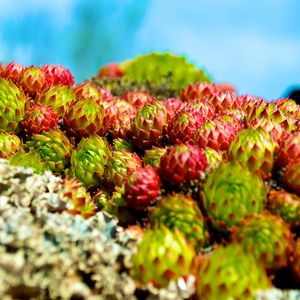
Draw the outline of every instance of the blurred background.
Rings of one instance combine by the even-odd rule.
[[[152,51],[169,51],[187,56],[190,61],[203,68],[218,82],[230,82],[237,86],[239,93],[246,93],[264,97],[269,100],[278,98],[284,95],[289,87],[300,84],[300,20],[299,16],[300,0],[255,0],[249,1],[229,0],[93,0],[0,0],[0,62],[5,64],[13,60],[26,65],[61,64],[69,68],[75,76],[78,83],[96,74],[100,66],[112,62],[119,62]]]

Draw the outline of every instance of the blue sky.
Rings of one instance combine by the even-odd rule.
[[[236,85],[240,93],[248,93],[261,96],[271,100],[282,96],[289,86],[300,84],[300,20],[299,16],[300,2],[295,0],[254,0],[250,1],[234,0],[212,0],[208,1],[196,0],[151,0],[147,1],[133,0],[42,0],[0,0],[1,7],[0,16],[0,60],[6,63],[13,60],[26,64],[60,63],[69,67],[75,75],[78,81],[83,80],[96,73],[100,65],[114,61],[119,61],[130,58],[138,54],[153,51],[170,51],[185,55],[200,67],[204,67],[216,81],[230,82]],[[94,8],[93,23],[88,20],[90,13],[82,17],[82,12],[87,11],[87,4]],[[87,32],[93,35],[90,40],[83,40]]]

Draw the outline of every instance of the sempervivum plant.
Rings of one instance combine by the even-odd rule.
[[[164,181],[171,185],[177,185],[191,182],[195,180],[200,180],[207,166],[207,161],[206,156],[199,147],[195,145],[183,144],[179,144],[172,147],[168,148],[165,154],[161,157],[159,171],[160,175]]]
[[[45,90],[49,89],[53,84],[52,78],[48,78],[45,73],[44,71],[39,68],[34,66],[27,67],[20,75],[19,79],[19,83],[25,93],[29,94],[32,98],[34,98],[40,93]]]
[[[97,86],[90,82],[84,82],[86,83],[81,83],[74,87],[74,91],[76,95],[77,98],[82,99],[93,98],[91,99],[97,100],[101,99],[102,100],[108,100],[112,98],[112,94],[108,91],[102,88]]]
[[[148,166],[143,168],[141,167],[129,171],[128,177],[125,180],[125,190],[124,197],[128,205],[133,208],[141,210],[145,209],[151,205],[154,204],[160,194],[160,179],[157,173],[154,168]]]
[[[40,173],[44,171],[49,170],[49,168],[46,162],[42,160],[40,156],[36,151],[32,150],[31,149],[28,153],[22,150],[16,152],[14,156],[9,160],[10,165],[24,167],[33,169],[35,173]]]
[[[146,103],[150,103],[154,101],[154,97],[149,94],[148,92],[142,91],[127,91],[129,92],[125,92],[121,97],[122,99],[126,101],[132,105],[137,109],[142,108]]]
[[[21,145],[22,145],[21,141],[18,136],[14,133],[10,133],[0,130],[0,158],[3,158],[8,159],[14,155],[15,153],[21,149]]]
[[[189,101],[197,99],[200,99],[206,96],[211,97],[220,91],[216,84],[212,83],[205,83],[195,82],[197,83],[192,83],[190,84],[185,88],[181,90],[181,94],[180,96],[182,101]]]
[[[131,123],[135,115],[136,111],[135,107],[126,101],[121,99],[112,99],[109,101],[103,101],[101,102],[105,108],[105,112],[106,116],[105,117],[110,127],[109,132],[113,137],[127,138],[129,134],[131,126]]]
[[[105,114],[105,110],[98,100],[97,102],[92,98],[85,98],[75,101],[71,104],[69,109],[65,115],[63,121],[64,121],[64,125],[69,134],[78,138],[86,137],[90,135],[95,134],[102,135],[106,133],[110,125],[106,123]]]
[[[162,198],[158,203],[157,207],[153,211],[150,217],[151,225],[158,226],[163,225],[167,227],[171,230],[173,230],[176,228],[182,232],[185,236],[187,240],[194,244],[195,247],[199,248],[208,245],[208,240],[209,236],[204,220],[204,218],[199,208],[197,203],[189,196],[181,194],[176,194],[174,193],[169,195]]]
[[[168,123],[172,121],[172,120],[179,111],[181,111],[184,106],[182,101],[176,98],[170,98],[163,100],[163,105],[165,106],[167,113],[167,117]]]
[[[202,194],[204,208],[214,228],[220,231],[228,231],[231,227],[240,223],[241,219],[254,213],[261,213],[265,207],[267,194],[266,187],[260,176],[251,172],[243,165],[237,162],[233,162],[229,163],[223,162],[220,166],[210,173],[204,187],[204,191]]]
[[[245,253],[240,245],[236,244],[232,244],[226,247],[220,247],[214,251],[211,255],[206,258],[200,266],[197,276],[197,283],[196,287],[197,291],[197,299],[214,300],[224,300],[233,299],[252,300],[256,291],[266,290],[271,286],[263,267],[255,258],[251,253]]]
[[[214,148],[212,149],[217,150],[226,151],[227,150],[231,142],[237,134],[236,130],[230,122],[225,122],[221,120],[211,120],[202,125],[196,132],[194,136],[195,141],[200,147],[205,149],[207,147]]]
[[[288,165],[285,172],[284,177],[284,183],[287,188],[293,192],[295,192],[299,197],[300,195],[300,160],[296,160]]]
[[[65,114],[69,108],[72,102],[76,100],[76,97],[74,92],[70,87],[61,85],[55,85],[48,90],[43,92],[37,97],[36,102],[43,105],[47,107],[51,106],[57,115],[62,118]]]
[[[216,93],[211,96],[207,96],[208,100],[213,104],[215,108],[217,113],[219,113],[227,109],[241,109],[242,105],[242,103],[241,99],[234,94],[230,92],[225,92],[221,91],[217,93]]]
[[[274,160],[274,155],[277,145],[274,141],[270,135],[265,129],[261,128],[256,129],[250,128],[243,130],[239,131],[237,135],[230,145],[228,152],[229,159],[239,161],[243,163],[248,167],[250,171],[259,173],[265,180],[271,177],[273,168]]]
[[[58,129],[51,130],[43,132],[39,134],[33,134],[30,140],[23,146],[27,149],[31,149],[35,151],[39,154],[43,161],[45,161],[49,167],[52,172],[58,173],[64,170],[64,168],[68,165],[70,160],[73,147],[65,133]]]
[[[276,108],[280,109],[285,115],[294,119],[300,119],[300,107],[294,100],[287,98],[280,98],[274,102]]]
[[[133,257],[133,265],[132,274],[134,278],[143,284],[151,283],[158,288],[167,287],[171,281],[176,281],[179,277],[187,276],[192,273],[195,251],[193,247],[189,245],[181,232],[177,229],[173,230],[168,229],[167,227],[161,226],[160,228],[156,228],[152,230],[148,229],[141,240],[136,253]]]
[[[290,163],[297,160],[300,160],[300,132],[295,132],[295,133],[287,135],[280,145],[280,147],[277,158],[276,159],[276,164],[281,168],[285,167]]]
[[[74,83],[74,77],[71,73],[70,70],[63,66],[59,65],[52,65],[49,64],[45,65],[41,68],[44,72],[49,81],[53,83],[53,85],[59,85],[57,84],[68,86],[72,86]]]
[[[82,184],[78,179],[72,178],[65,178],[62,182],[63,186],[63,196],[65,200],[66,198],[67,204],[67,212],[71,214],[78,214],[85,218],[90,217],[95,214],[96,210],[96,206],[92,200],[90,195]]]
[[[12,62],[3,67],[3,71],[1,77],[2,77],[13,82],[17,84],[19,80],[20,75],[26,68],[26,67],[22,65],[15,62]]]
[[[160,146],[162,143],[164,134],[165,134],[167,123],[167,112],[164,106],[161,101],[154,101],[153,103],[149,103],[145,104],[143,108],[137,110],[135,117],[132,123],[131,130],[132,138],[135,145],[141,149],[145,150],[150,148],[153,146]]]
[[[268,196],[268,208],[273,214],[277,214],[293,228],[299,228],[300,224],[300,197],[295,194],[289,193],[282,189],[280,190],[272,190]]]
[[[124,181],[128,176],[128,172],[133,169],[135,169],[142,166],[142,162],[139,157],[136,153],[132,153],[128,151],[122,150],[124,151],[113,151],[111,156],[108,159],[107,164],[105,168],[104,174],[106,183],[112,187],[117,186],[122,186]]]
[[[16,85],[9,81],[3,80],[5,79],[0,78],[0,129],[3,129],[5,131],[19,131],[19,124],[21,120],[24,116],[25,110],[25,103],[26,99],[23,93]]]
[[[50,129],[54,129],[58,124],[58,115],[54,112],[52,107],[46,107],[40,104],[36,104],[29,108],[25,113],[24,119],[21,122],[22,127],[27,134],[40,133],[43,131],[49,131]]]
[[[288,226],[279,216],[275,216],[267,211],[261,214],[255,214],[243,219],[239,228],[237,231],[233,233],[233,240],[237,242],[242,246],[246,253],[252,253],[256,258],[262,262],[266,269],[271,270],[275,270],[285,266],[288,264],[288,258],[291,253],[292,247],[292,235]]]
[[[163,147],[153,147],[152,149],[146,150],[143,158],[143,162],[145,166],[151,166],[155,168],[158,168],[160,164],[160,159],[162,155],[164,155],[167,149]]]
[[[216,114],[216,110],[214,106],[209,100],[208,98],[202,98],[201,100],[197,99],[192,101],[186,102],[184,102],[184,106],[183,109],[188,111],[189,110],[193,110],[191,111],[197,112],[205,118],[208,119],[212,119]]]
[[[196,131],[200,127],[207,121],[202,115],[197,112],[191,111],[187,111],[183,110],[183,111],[178,113],[168,125],[167,134],[169,142],[173,144],[188,143],[194,143],[193,139]]]
[[[92,135],[86,138],[82,138],[78,145],[76,150],[72,152],[71,161],[71,169],[75,176],[82,181],[85,186],[99,186],[103,184],[104,180],[104,170],[108,159],[111,154],[108,144],[105,139],[97,135]]]
[[[207,159],[208,164],[208,168],[210,169],[214,169],[220,165],[220,164],[223,160],[222,152],[214,150],[214,149],[208,147],[202,150],[205,154]]]

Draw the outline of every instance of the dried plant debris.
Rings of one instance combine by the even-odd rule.
[[[126,299],[138,299],[140,293],[149,299],[185,299],[193,293],[194,285],[185,283],[184,288],[180,281],[159,292],[149,286],[143,290],[137,290],[137,286],[128,273],[132,254],[134,253],[139,236],[134,233],[117,226],[117,220],[106,213],[99,212],[94,216],[86,220],[79,215],[72,215],[62,211],[66,204],[63,196],[63,189],[60,178],[46,172],[40,175],[35,174],[29,169],[10,166],[6,160],[0,160],[0,299]]]

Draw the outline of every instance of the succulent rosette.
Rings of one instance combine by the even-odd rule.
[[[275,107],[281,110],[285,115],[294,119],[300,119],[300,107],[294,100],[287,98],[281,98],[275,101],[274,100]]]
[[[25,111],[25,115],[23,120],[21,122],[22,127],[27,134],[41,133],[43,131],[48,131],[57,127],[59,119],[57,114],[54,112],[52,107],[46,107],[40,104],[36,104],[31,107],[27,110]]]
[[[75,83],[74,77],[68,68],[65,67],[61,65],[52,65],[48,64],[46,65],[45,65],[41,68],[44,72],[49,81],[53,83],[53,85],[58,85],[71,86]]]
[[[194,138],[195,143],[204,149],[207,147],[213,148],[215,150],[227,151],[230,144],[235,137],[237,133],[236,129],[233,126],[230,122],[225,122],[221,120],[210,120],[202,125],[195,133]]]
[[[9,161],[10,165],[16,166],[29,168],[33,169],[35,173],[41,173],[50,169],[47,163],[41,159],[40,155],[35,151],[33,150],[28,151],[30,152],[26,152],[22,150],[21,150],[17,152],[16,152],[14,156],[13,155]]]
[[[145,150],[150,148],[153,146],[160,146],[162,143],[164,134],[165,134],[167,123],[167,112],[163,104],[159,101],[156,101],[150,104],[149,103],[145,104],[143,108],[138,110],[137,111],[131,127],[132,138],[135,145],[141,149]]]
[[[209,100],[209,98],[203,98],[200,100],[198,99],[187,102],[184,102],[184,106],[183,109],[187,111],[189,111],[190,110],[198,113],[205,118],[209,120],[215,117],[216,113],[216,110],[214,106]]]
[[[140,167],[129,171],[128,176],[125,181],[125,188],[124,197],[126,201],[129,206],[139,210],[145,209],[155,203],[155,202],[160,194],[160,178],[154,168],[149,166],[145,167]]]
[[[261,177],[258,175],[249,171],[246,167],[238,162],[232,162],[230,163],[222,162],[219,167],[214,170],[209,174],[204,186],[204,190],[202,194],[204,208],[214,228],[222,232],[226,232],[235,225],[239,225],[241,220],[245,217],[255,213],[261,213],[265,207],[267,199],[267,190]]]
[[[220,91],[216,84],[212,83],[203,83],[198,82],[194,83],[191,83],[185,88],[181,90],[181,92],[180,97],[182,101],[186,101],[186,102],[197,99],[200,99],[206,96],[211,97],[213,96]]]
[[[23,119],[25,112],[25,104],[26,100],[25,96],[21,90],[13,83],[0,78],[0,129],[7,131],[15,131],[15,132],[19,131],[19,122]]]
[[[179,99],[175,98],[170,98],[163,100],[163,105],[165,106],[167,113],[167,117],[168,123],[172,121],[176,114],[182,110],[184,106],[183,102]]]
[[[12,63],[7,64],[3,69],[1,77],[5,79],[9,80],[17,84],[19,80],[20,75],[26,68],[26,67],[22,65],[15,62],[10,62]]]
[[[280,190],[272,190],[268,196],[268,209],[275,215],[279,215],[286,222],[291,225],[292,228],[300,228],[300,197],[295,194],[286,191],[282,189]]]
[[[115,151],[119,151],[126,150],[130,152],[133,152],[133,148],[131,144],[131,143],[124,139],[120,138],[115,138],[113,141],[113,150]]]
[[[158,168],[160,164],[160,160],[163,154],[164,155],[166,153],[167,149],[163,147],[153,147],[152,149],[146,150],[143,158],[143,162],[145,166],[151,166],[155,168]]]
[[[147,103],[151,103],[154,101],[154,97],[149,94],[148,92],[142,91],[127,91],[129,92],[125,92],[121,97],[122,99],[126,101],[132,105],[137,109],[143,108],[143,106]]]
[[[21,141],[18,136],[14,133],[10,133],[0,130],[0,158],[4,158],[7,159],[11,158],[14,154],[20,150],[22,145]]]
[[[132,274],[134,278],[143,284],[151,283],[158,288],[167,287],[170,282],[174,281],[183,276],[187,276],[192,273],[195,251],[193,247],[189,245],[184,236],[178,229],[171,230],[166,227],[162,226],[160,228],[148,229],[141,240],[136,253],[133,257],[133,263]]]
[[[300,159],[300,132],[296,132],[286,136],[282,141],[280,145],[280,150],[279,148],[278,154],[276,158],[276,163],[279,167],[283,168],[287,166],[288,164]]]
[[[213,104],[216,110],[216,114],[222,112],[227,109],[241,109],[242,105],[242,101],[239,97],[234,94],[230,92],[227,92],[221,91],[216,93],[211,96],[207,96],[208,100]]]
[[[70,107],[71,103],[75,101],[76,97],[74,92],[70,87],[62,85],[56,85],[45,91],[38,96],[36,100],[36,103],[40,104],[46,107],[47,107],[51,106],[56,114],[60,117],[62,118]]]
[[[172,147],[168,148],[165,154],[161,157],[160,162],[159,173],[162,179],[166,182],[171,185],[177,185],[190,182],[196,180],[200,180],[205,170],[208,166],[206,156],[199,147],[195,145],[183,144],[179,144]]]
[[[270,135],[265,129],[261,128],[256,129],[252,128],[249,128],[244,130],[239,131],[237,135],[230,145],[228,152],[229,159],[239,161],[243,163],[248,167],[250,171],[259,173],[265,180],[271,177],[274,163],[274,156],[277,145],[274,141]]]
[[[80,181],[74,178],[65,178],[62,183],[64,187],[63,192],[63,196],[67,202],[67,212],[74,215],[80,215],[84,218],[88,218],[92,216],[96,213],[96,206],[92,200],[90,195]]]
[[[122,151],[113,151],[111,156],[108,159],[107,164],[105,168],[104,174],[106,183],[112,187],[117,186],[122,186],[124,181],[128,176],[128,172],[132,170],[142,166],[142,162],[137,154],[124,150]]]
[[[204,117],[198,113],[193,111],[187,111],[183,110],[183,111],[178,113],[169,124],[168,127],[167,134],[169,142],[173,144],[188,143],[194,143],[194,136],[198,128],[202,126],[206,121]]]
[[[226,247],[219,247],[209,256],[205,258],[199,269],[197,276],[197,282],[196,287],[198,300],[204,299],[209,300],[222,300],[235,299],[252,300],[256,292],[269,289],[271,285],[268,279],[265,271],[263,267],[255,258],[251,253],[245,253],[241,245],[236,244],[232,244]]]
[[[233,240],[241,245],[246,253],[251,253],[255,256],[257,260],[260,260],[267,270],[275,270],[287,266],[289,257],[292,251],[292,241],[293,237],[288,226],[279,216],[275,216],[267,211],[261,214],[255,214],[243,219],[237,231],[233,233]]]
[[[200,248],[208,245],[208,240],[209,236],[208,231],[205,224],[204,218],[196,202],[189,196],[181,194],[177,194],[173,193],[160,199],[156,207],[151,214],[150,219],[152,226],[158,226],[163,225],[167,227],[171,230],[173,230],[176,228],[181,231],[189,242],[193,243],[195,247]]]
[[[66,113],[63,120],[64,122],[64,126],[70,135],[79,138],[85,137],[89,136],[93,134],[104,135],[110,127],[105,118],[105,110],[98,100],[97,102],[92,98],[87,98],[72,102],[69,109]]]
[[[41,159],[47,163],[51,171],[58,173],[63,171],[68,164],[69,164],[73,147],[65,133],[58,129],[53,129],[48,131],[44,131],[39,134],[33,134],[30,140],[23,146],[27,149],[31,149],[35,151],[40,155]]]
[[[44,71],[39,68],[34,66],[31,66],[22,71],[22,72],[19,77],[19,83],[22,88],[24,92],[31,96],[33,98],[34,98],[40,93],[45,90],[49,89],[53,84],[53,83],[52,79],[47,77]]]
[[[74,87],[74,91],[77,98],[80,99],[86,99],[91,98],[97,101],[98,100],[108,100],[112,98],[113,98],[111,93],[103,88],[97,86],[90,82],[83,82],[85,83],[81,83]]]
[[[111,154],[107,141],[103,138],[97,135],[92,135],[86,138],[82,138],[78,145],[76,150],[72,152],[71,161],[71,167],[72,171],[77,178],[82,181],[85,186],[101,186],[104,181],[104,170],[108,159]]]

